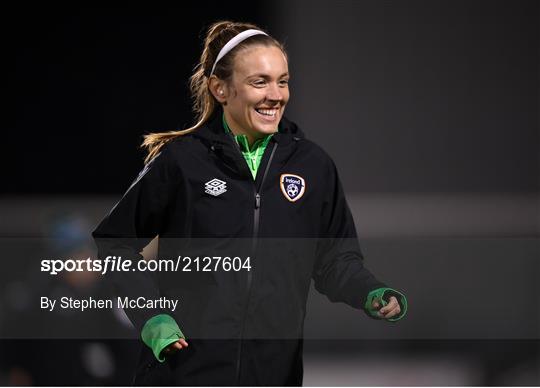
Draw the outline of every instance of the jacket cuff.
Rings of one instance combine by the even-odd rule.
[[[378,300],[383,306],[387,305],[391,296],[395,296],[400,306],[401,311],[398,315],[386,320],[393,322],[397,321],[403,318],[406,314],[408,306],[407,301],[405,295],[391,288],[386,287],[382,287],[374,290],[369,293],[367,297],[364,305],[364,309],[370,316],[374,318],[381,319],[378,315],[378,310],[372,308],[373,301]]]
[[[161,355],[162,350],[166,348],[166,347],[182,338],[185,338],[174,318],[166,314],[161,314],[153,317],[146,322],[142,330],[141,335],[143,341],[152,351],[154,355],[159,362],[164,362],[166,358]]]

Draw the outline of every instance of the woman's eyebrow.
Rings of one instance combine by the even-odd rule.
[[[246,80],[250,78],[259,77],[267,79],[271,79],[272,78],[270,75],[263,73],[254,73],[256,74],[247,75],[249,76],[245,77]],[[286,72],[282,74],[277,78],[283,78],[281,77],[289,76],[289,74],[290,73]]]

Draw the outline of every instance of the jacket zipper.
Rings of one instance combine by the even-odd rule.
[[[254,220],[253,227],[252,248],[252,252],[255,253],[259,230],[260,209],[261,203],[261,192],[277,147],[277,143],[274,142],[271,153],[265,168],[264,174],[258,190],[253,180],[254,201]],[[251,293],[253,276],[252,271],[248,271],[247,278],[247,299],[242,320],[238,351],[237,353],[236,374],[237,386],[241,385],[240,384],[241,357],[242,353],[242,343],[244,332],[245,324]]]

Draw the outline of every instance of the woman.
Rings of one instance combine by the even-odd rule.
[[[396,321],[406,313],[406,298],[380,282],[364,267],[354,225],[333,161],[320,147],[305,138],[301,130],[283,115],[289,96],[289,76],[287,55],[283,46],[255,25],[224,21],[213,24],[208,30],[199,64],[191,79],[197,123],[187,130],[147,135],[143,144],[149,151],[145,168],[120,201],[93,233],[102,256],[112,255],[140,259],[140,250],[159,234],[159,257],[196,251],[210,257],[228,254],[239,256],[241,265],[233,271],[218,263],[207,273],[191,267],[184,271],[157,273],[157,280],[145,272],[134,271],[114,274],[119,294],[135,297],[178,297],[181,307],[174,311],[164,308],[151,308],[126,311],[141,335],[145,345],[135,383],[191,385],[302,385],[302,334],[306,300],[312,278],[317,289],[333,301],[346,303],[365,312],[373,318]],[[189,238],[191,243],[179,242],[178,238]]]

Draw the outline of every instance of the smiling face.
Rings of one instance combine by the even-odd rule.
[[[289,78],[287,61],[280,48],[273,46],[254,46],[238,52],[235,58],[233,73],[230,81],[223,84],[224,93],[222,94],[223,108],[228,125],[235,134],[246,134],[251,144],[256,139],[277,131],[279,121],[283,115],[284,110],[289,98],[288,82]]]

